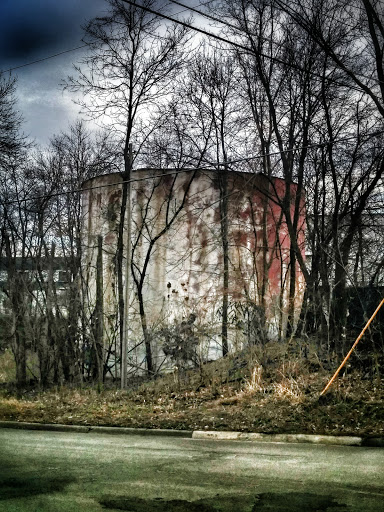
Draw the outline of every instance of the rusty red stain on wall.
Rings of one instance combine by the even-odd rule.
[[[231,304],[250,301],[265,309],[265,316],[276,331],[284,326],[288,300],[291,239],[288,232],[287,219],[280,205],[289,197],[289,207],[285,213],[293,219],[297,205],[299,209],[296,238],[304,259],[305,223],[305,203],[303,194],[296,200],[297,184],[290,184],[289,189],[282,179],[236,172],[228,174],[228,204],[230,267],[229,295]],[[223,258],[220,224],[220,195],[217,175],[214,171],[200,170],[196,174],[183,209],[171,228],[154,246],[146,276],[145,295],[146,305],[151,322],[156,326],[163,318],[167,321],[188,317],[191,312],[197,313],[200,322],[212,323],[220,304],[223,289],[222,280]],[[133,251],[134,264],[141,268],[152,237],[164,226],[165,218],[180,202],[191,178],[191,172],[167,173],[163,170],[142,169],[135,172],[138,177],[147,179],[133,184],[132,199],[132,239],[137,241]],[[100,190],[101,208],[94,208],[95,196],[85,191],[84,204],[87,230],[88,260],[90,266],[95,263],[94,240],[99,233],[103,235],[106,249],[104,260],[106,274],[112,272],[121,194],[121,177],[116,174],[93,179],[84,187],[109,182],[112,186]],[[298,313],[304,290],[304,279],[296,261],[296,304]],[[106,289],[115,285],[116,279],[106,279],[105,299],[111,302],[110,309],[115,308],[116,290]],[[112,222],[105,205],[116,206],[117,217]],[[137,315],[138,306],[132,303],[132,315]],[[137,320],[137,336],[140,336],[140,326]],[[171,283],[172,291],[166,286]]]

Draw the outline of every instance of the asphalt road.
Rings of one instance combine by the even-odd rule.
[[[111,511],[148,512],[278,512],[335,511],[384,512],[384,448],[324,446],[320,445],[231,442],[164,437],[90,434],[0,429],[0,512],[88,512]]]

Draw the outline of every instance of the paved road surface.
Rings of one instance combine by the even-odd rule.
[[[283,444],[215,441],[165,437],[88,434],[0,429],[0,512],[91,512],[108,511],[151,512],[304,512],[308,511],[347,512],[384,512],[384,449],[296,444]]]

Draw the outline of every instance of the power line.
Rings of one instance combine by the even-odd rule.
[[[50,55],[46,57],[17,66],[4,70],[5,71],[0,70],[0,75],[3,73],[7,73],[19,69],[45,61],[62,55],[68,53],[84,48],[88,46],[88,43],[80,46],[63,51],[56,54]],[[182,5],[185,9],[174,14],[177,15],[181,13],[191,9],[190,7]],[[211,1],[200,3],[192,8],[194,9],[197,7],[204,6],[210,2]]]
[[[171,3],[177,4],[184,8],[183,9],[183,10],[173,13],[173,15],[178,15],[182,13],[190,10],[194,10],[199,7],[202,7],[212,2],[210,1],[212,0],[208,0],[205,2],[201,2],[196,5],[192,7],[176,2],[171,1],[173,0],[167,0]]]
[[[71,190],[46,194],[29,198],[24,198],[10,201],[6,201],[1,204],[7,205],[16,204],[32,201],[37,201],[45,199],[51,199],[57,197],[96,190],[124,184],[132,183],[137,182],[144,181],[150,178],[154,179],[159,177],[163,177],[171,175],[175,175],[184,172],[191,172],[197,169],[183,169],[175,171],[157,175],[152,177],[138,178],[127,180],[123,180],[116,183],[111,183],[103,185],[99,185],[94,187],[73,189]],[[108,176],[108,174],[103,175],[99,175],[99,177],[104,176]]]
[[[361,135],[352,135],[347,137],[310,144],[298,146],[282,150],[277,150],[273,152],[259,154],[248,157],[227,160],[226,162],[217,162],[215,163],[211,161],[205,160],[205,162],[215,168],[225,165],[231,165],[261,159],[267,157],[276,156],[284,153],[293,153],[300,150],[319,148],[341,143],[343,142],[347,142],[361,138]],[[372,137],[384,134],[384,130],[380,131],[372,132],[366,134],[367,137]],[[196,160],[200,161],[199,158],[188,155],[189,160]]]
[[[68,53],[84,48],[88,46],[89,45],[85,44],[71,49],[65,50],[56,54],[51,55],[25,64],[10,68],[4,71],[0,71],[0,74],[9,72],[22,68],[42,62],[62,55]]]
[[[196,6],[190,7],[182,3],[177,0],[168,0],[171,2],[187,9],[211,20],[226,26],[238,32],[241,32],[247,34],[246,30],[240,27],[230,23],[224,19],[220,19],[212,15],[197,9],[196,10]],[[370,77],[361,73],[355,73],[356,76],[359,76],[368,80],[372,80],[380,84],[383,83],[382,81],[373,77]],[[256,35],[256,37],[260,37],[263,41],[270,42],[267,38]],[[273,61],[277,59],[267,56],[261,54],[264,58],[268,58]],[[295,67],[288,63],[284,64],[288,66]],[[310,73],[316,76],[321,76],[314,73]],[[232,44],[233,43],[228,40],[228,43]],[[216,35],[212,34],[213,38]],[[280,63],[284,63],[281,60]],[[251,33],[247,35],[252,35]],[[296,69],[300,69],[299,67]]]
[[[161,17],[167,20],[185,27],[207,36],[213,38],[230,45],[245,51],[248,54],[254,54],[276,63],[307,73],[321,80],[325,79],[326,80],[340,86],[346,86],[346,84],[328,76],[323,77],[323,76],[312,71],[309,72],[300,66],[292,63],[288,63],[281,59],[267,55],[261,52],[257,52],[251,48],[239,43],[232,41],[213,33],[192,25],[183,21],[173,18],[158,11],[153,10],[148,7],[137,4],[130,0],[120,0],[123,2],[146,11],[153,15]],[[347,84],[349,88],[358,92],[362,91],[361,87],[355,86],[351,84]]]
[[[164,14],[146,7],[134,3],[128,0],[121,0],[124,2],[147,11],[153,14],[173,22],[184,26],[198,32],[244,50],[248,53],[256,54],[256,52],[250,48],[234,41],[229,40],[220,36],[173,18]],[[184,10],[176,13],[176,15],[189,10],[214,21],[225,25],[233,29],[242,32],[246,32],[241,28],[236,26],[222,19],[215,17],[196,8],[210,3],[209,1],[201,3],[196,6],[191,7],[175,0],[168,0],[171,2],[184,8]],[[68,53],[87,47],[89,45],[85,44],[80,46],[63,51],[34,61],[10,68],[4,71],[0,71],[0,75],[6,73],[32,65],[43,62],[62,55]],[[268,55],[258,52],[260,56],[274,62],[276,62],[300,71],[306,71],[300,66],[288,63],[276,57],[272,57]],[[355,75],[381,83],[383,82],[379,80],[359,73]],[[327,80],[339,85],[344,85],[343,83],[329,77],[323,77]],[[321,75],[310,71],[310,74],[319,78],[324,79]],[[360,91],[361,89],[350,85],[351,88]]]
[[[211,3],[211,0],[204,2],[192,7],[186,5],[176,0],[167,0],[172,3],[180,6],[184,8],[184,10],[180,12],[185,12],[185,10],[190,10],[195,12],[200,15],[219,23],[227,25],[229,27],[239,31],[244,31],[243,29],[237,26],[232,24],[221,18],[218,18],[206,12],[201,11],[197,10],[197,8]],[[356,25],[352,25],[348,23],[344,20],[338,19],[337,22],[349,28],[354,29],[356,28]],[[300,3],[291,0],[289,4],[294,4],[300,8]],[[333,19],[325,14],[322,15],[329,20]],[[178,12],[174,14],[179,14]]]
[[[212,15],[202,11],[200,11],[195,7],[199,7],[199,6],[189,7],[186,5],[176,0],[169,0],[170,2],[185,8],[202,16],[206,18],[221,24],[223,24],[235,30],[239,31],[243,31],[242,29],[222,19],[220,19]],[[204,4],[200,4],[200,7],[202,5]]]
[[[350,29],[356,30],[355,29],[359,26],[355,24],[353,25],[349,23],[348,23],[343,19],[338,18],[337,21],[337,25],[342,25]],[[329,16],[329,10],[327,13],[323,12],[322,13],[322,17],[328,21],[336,22],[336,18]],[[353,7],[355,12],[360,11],[360,16],[363,12],[364,14],[363,7],[360,5],[354,5]],[[299,2],[292,0],[290,0],[290,5],[292,4],[296,6],[297,8],[301,8],[302,6]],[[286,8],[286,4],[285,7],[280,0],[278,3],[280,7]],[[347,14],[347,12],[343,12],[343,14]]]
[[[280,7],[308,33],[310,34],[312,32],[311,25],[305,22],[300,21],[299,13],[290,7],[292,5],[287,5],[284,1],[278,0],[277,3]],[[380,85],[384,83],[383,80],[365,75],[361,73],[357,72],[352,72],[356,77],[360,77],[377,82]],[[356,27],[348,24],[343,20],[337,19],[337,24],[346,26],[354,30]],[[315,41],[322,49],[325,45],[317,39]],[[289,2],[294,4],[299,7],[301,6],[296,2]],[[324,17],[330,19],[330,18],[323,14]],[[344,72],[348,72],[345,68]],[[359,9],[362,9],[361,5]]]
[[[255,160],[261,158],[278,155],[284,153],[291,153],[295,152],[299,150],[308,149],[318,148],[349,141],[359,139],[362,135],[352,135],[350,136],[341,138],[322,142],[305,145],[300,146],[286,149],[282,151],[278,150],[267,154],[261,154],[256,156],[248,157],[232,160],[227,163],[232,164]],[[373,132],[366,134],[367,136],[372,137],[384,134],[384,130],[381,131]]]
[[[9,201],[5,201],[1,204],[5,205],[18,204],[23,202],[43,200],[44,199],[51,199],[57,197],[96,190],[124,184],[145,181],[149,179],[156,179],[161,177],[177,175],[182,173],[193,172],[197,170],[214,171],[219,167],[223,165],[228,165],[260,159],[270,156],[275,156],[279,154],[293,152],[303,149],[307,149],[318,148],[358,139],[361,135],[350,135],[352,136],[317,143],[290,148],[282,151],[279,150],[274,152],[258,154],[253,156],[230,160],[223,162],[215,162],[204,160],[211,168],[205,168],[179,169],[161,174],[157,174],[153,176],[148,176],[141,178],[133,178],[129,180],[123,180],[116,183],[111,183],[103,185],[99,185],[94,187],[73,189],[72,190],[59,192]],[[365,134],[369,136],[383,135],[384,130]],[[190,155],[187,155],[190,160],[197,160],[201,162],[201,158],[194,157]],[[254,173],[244,173],[252,176]]]
[[[230,41],[220,36],[185,22],[171,17],[158,11],[156,11],[145,6],[139,5],[129,0],[121,0],[122,2],[127,3],[132,6],[143,10],[148,12],[153,15],[161,17],[167,20],[193,30],[209,37],[212,37],[225,43],[230,44],[244,50],[249,53],[253,53],[252,50],[245,46],[235,42]]]
[[[191,7],[176,0],[170,0],[168,1],[179,6],[185,8],[184,10],[189,10],[209,19],[213,21],[227,25],[231,27],[232,28],[236,29],[238,28],[233,25],[232,25],[225,21],[215,17],[212,15],[202,11],[200,11],[196,8],[207,4],[210,3],[209,1],[205,3],[200,3],[199,5]]]

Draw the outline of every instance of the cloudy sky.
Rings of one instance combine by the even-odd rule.
[[[104,0],[65,0],[61,2],[54,0],[0,0],[0,70],[6,71],[10,68],[16,68],[37,60],[80,46],[82,34],[81,25],[88,19],[103,13],[105,6]],[[77,50],[46,61],[15,69],[10,73],[18,78],[18,107],[24,118],[24,132],[38,143],[45,145],[52,135],[66,129],[77,117],[78,107],[72,103],[70,93],[63,93],[59,84],[70,71],[72,63],[81,55],[82,50]]]
[[[84,50],[73,51],[45,61],[25,66],[34,61],[81,46],[82,31],[81,26],[88,20],[105,12],[107,5],[105,0],[0,0],[0,72],[12,69],[11,73],[18,78],[17,96],[18,100],[18,107],[24,118],[24,132],[42,146],[48,143],[51,136],[65,130],[78,116],[79,107],[72,102],[73,96],[68,92],[63,92],[60,84],[71,72],[72,64],[80,58]],[[174,14],[182,13],[181,18],[190,13],[177,6],[173,6]],[[184,4],[195,6],[200,4],[202,0],[181,0]]]

